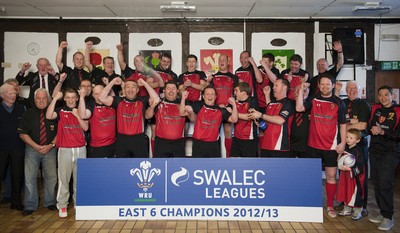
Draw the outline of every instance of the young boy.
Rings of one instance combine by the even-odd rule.
[[[69,195],[70,195],[69,188],[71,173],[73,177],[73,199],[75,204],[76,202],[77,161],[77,159],[86,158],[86,144],[84,132],[88,130],[88,122],[80,118],[77,107],[79,96],[77,90],[70,88],[66,88],[63,93],[59,92],[57,93],[47,109],[46,118],[50,120],[54,120],[58,121],[57,140],[56,145],[58,149],[58,179],[57,206],[59,210],[59,217],[67,217],[68,215],[67,211]],[[62,99],[66,102],[63,107],[55,109],[56,102]]]
[[[364,194],[364,181],[365,177],[364,168],[364,160],[362,154],[362,148],[357,144],[360,142],[362,135],[360,131],[356,129],[349,129],[346,134],[346,143],[345,152],[352,154],[356,157],[356,162],[353,167],[343,166],[339,166],[340,171],[340,175],[337,196],[337,201],[345,203],[344,209],[338,214],[344,216],[352,215],[352,220],[359,220],[362,216],[362,210]],[[353,209],[353,214],[351,213]]]

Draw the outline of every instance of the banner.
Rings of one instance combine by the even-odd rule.
[[[321,161],[316,159],[241,158],[221,159],[195,159],[191,158],[183,159],[144,159],[78,159],[78,166],[76,220],[98,220],[113,219],[120,220],[138,219],[156,220],[165,219],[232,220],[284,221],[311,222],[323,222],[321,167]]]

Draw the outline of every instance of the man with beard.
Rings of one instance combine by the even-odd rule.
[[[154,153],[154,157],[159,158],[185,157],[185,140],[184,136],[185,118],[184,116],[180,116],[179,106],[181,101],[177,98],[178,94],[178,86],[176,82],[172,81],[169,81],[165,84],[164,93],[165,98],[157,105],[155,101],[146,111],[146,118],[151,118],[155,115],[155,130]]]
[[[314,158],[321,158],[325,166],[326,183],[327,207],[328,216],[336,218],[337,214],[333,208],[334,199],[336,191],[336,184],[337,164],[338,154],[343,154],[345,147],[346,128],[348,123],[346,106],[341,99],[333,94],[334,84],[333,77],[326,74],[320,76],[319,89],[321,94],[316,97],[312,97],[303,102],[303,97],[304,89],[309,86],[309,83],[300,85],[298,96],[296,100],[296,111],[300,112],[304,112],[311,109],[310,116],[310,122],[308,144],[310,148],[310,156]]]

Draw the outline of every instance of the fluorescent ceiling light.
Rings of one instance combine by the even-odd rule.
[[[353,8],[353,12],[360,11],[387,11],[391,10],[391,6],[380,6],[380,2],[367,2],[362,6],[356,6]]]
[[[173,1],[172,0],[171,5],[161,5],[160,8],[161,11],[170,12],[192,12],[196,11],[196,6],[192,5],[187,5],[187,2],[179,1]]]

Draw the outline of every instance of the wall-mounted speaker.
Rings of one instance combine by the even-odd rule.
[[[332,33],[332,40],[335,41],[340,40],[342,45],[344,58],[344,64],[364,64],[365,51],[364,48],[364,32],[362,28],[335,28]],[[337,53],[335,51],[333,54],[333,58],[336,62],[337,57]]]

